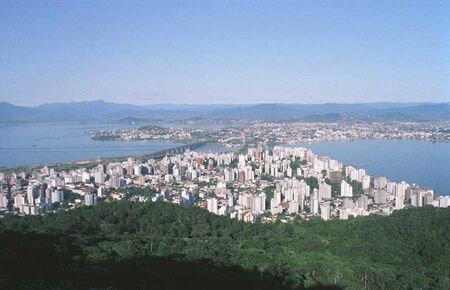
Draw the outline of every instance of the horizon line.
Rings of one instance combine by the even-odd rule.
[[[233,106],[241,106],[264,105],[333,105],[353,105],[376,104],[450,104],[450,101],[431,101],[386,101],[364,102],[320,102],[316,103],[304,102],[263,102],[241,103],[177,103],[165,102],[159,103],[137,104],[122,102],[111,101],[100,99],[96,99],[94,100],[68,101],[66,102],[50,102],[42,103],[35,105],[22,105],[6,101],[0,100],[0,103],[4,103],[19,107],[23,107],[34,108],[47,105],[64,104],[74,104],[91,103],[100,102],[119,105],[128,105],[140,107],[149,106],[160,106],[164,105],[169,106],[216,106],[220,105]]]

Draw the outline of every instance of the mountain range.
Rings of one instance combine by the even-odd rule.
[[[14,105],[6,102],[0,102],[0,122],[21,122],[84,121],[99,120],[112,121],[124,118],[144,118],[148,120],[156,119],[179,120],[197,118],[220,119],[290,120],[325,121],[346,118],[370,120],[413,120],[417,121],[426,120],[450,120],[450,103],[391,103],[387,102],[373,103],[344,104],[340,103],[310,104],[287,104],[281,103],[259,104],[206,104],[202,105],[180,104],[134,105],[100,101],[57,103],[45,104],[32,107]]]

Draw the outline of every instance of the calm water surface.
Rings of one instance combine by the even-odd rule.
[[[306,144],[298,144],[304,147],[310,148],[316,154],[329,156],[346,164],[351,164],[360,168],[364,168],[371,176],[384,176],[391,180],[399,182],[402,181],[423,185],[431,188],[441,195],[446,195],[450,194],[450,143],[434,143],[425,141],[409,140],[354,140],[356,141],[329,142]]]
[[[107,157],[137,155],[147,154],[180,145],[169,141],[136,141],[132,142],[118,141],[93,141],[85,132],[89,130],[129,127],[125,125],[92,123],[85,124],[77,123],[35,123],[33,124],[0,124],[0,166],[13,166],[32,165],[93,159],[99,157]],[[439,194],[450,194],[450,143],[435,143],[423,141],[407,140],[359,140],[355,141],[315,143],[311,144],[297,144],[312,149],[316,154],[329,156],[342,162],[366,169],[371,176],[385,176],[394,181],[406,181],[410,183],[414,182],[432,188]],[[219,152],[228,150],[217,144],[210,144],[196,150],[207,152]]]
[[[181,145],[177,143],[169,141],[146,140],[129,142],[123,141],[94,141],[85,132],[91,130],[118,128],[137,127],[143,125],[123,125],[103,123],[79,123],[69,122],[67,123],[38,123],[16,124],[0,124],[0,166],[12,167],[16,166],[33,165],[94,159],[98,157],[110,157],[136,155],[141,155],[151,153]],[[224,148],[215,144],[209,144],[197,149],[206,152],[217,152],[225,150]]]

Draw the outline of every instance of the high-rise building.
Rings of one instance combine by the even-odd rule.
[[[368,210],[368,197],[365,195],[361,196],[357,201],[357,207],[362,209],[366,211]]]
[[[404,196],[400,193],[395,195],[395,209],[403,209],[404,207]]]
[[[319,212],[319,201],[317,197],[316,196],[312,196],[310,206],[310,212],[313,214],[318,214]]]
[[[32,204],[31,205],[35,203],[36,198],[38,198],[39,194],[40,185],[38,184],[32,184],[27,187],[27,198],[28,204]]]
[[[424,196],[424,192],[422,190],[418,190],[415,194],[411,195],[411,205],[418,207],[422,207],[423,206]]]
[[[370,188],[370,184],[371,178],[369,175],[365,175],[362,180],[362,188],[364,189],[368,189]]]
[[[354,205],[354,203],[352,199],[350,198],[344,198],[343,208],[344,207],[346,209],[353,209]]]
[[[228,196],[228,205],[229,207],[233,207],[234,205],[234,199],[232,194],[230,193]]]
[[[264,211],[265,209],[265,194],[261,194],[263,195],[257,195],[253,197],[253,204],[254,202],[253,211],[260,213]]]
[[[26,202],[26,200],[23,194],[16,194],[14,197],[14,207],[17,208],[21,208],[21,206],[23,206]]]
[[[246,180],[246,172],[244,170],[240,170],[238,173],[238,182],[240,183],[244,183]]]
[[[440,196],[439,199],[438,203],[439,207],[444,208],[448,207],[449,205],[450,207],[450,196]]]
[[[104,188],[101,186],[100,185],[97,189],[97,196],[99,197],[103,197],[104,192]]]
[[[299,203],[296,201],[290,201],[289,204],[288,213],[291,214],[297,213],[299,209]]]
[[[359,171],[355,168],[351,166],[347,166],[346,169],[346,176],[352,180],[355,181],[359,181],[359,175],[360,175]]]
[[[362,182],[364,177],[366,176],[366,171],[363,169],[358,169],[358,175],[357,180],[358,182]]]
[[[85,205],[87,206],[91,206],[95,204],[96,204],[96,195],[91,193],[85,195]]]
[[[262,212],[266,210],[266,194],[263,192],[259,195],[261,199],[261,210]]]
[[[7,208],[8,206],[8,200],[6,194],[2,193],[0,193],[0,208],[3,209]]]
[[[423,199],[423,204],[426,205],[432,205],[434,200],[434,197],[432,192],[428,192],[424,194]]]
[[[55,190],[51,192],[51,203],[57,203],[57,202],[59,203],[63,201],[63,191],[61,190]]]
[[[353,195],[353,190],[351,185],[344,180],[342,180],[341,185],[341,196],[346,197],[352,197]]]
[[[330,218],[330,205],[327,201],[327,203],[323,203],[320,205],[320,209],[321,217],[323,220],[329,220]]]
[[[390,194],[394,194],[396,189],[396,183],[394,182],[389,182],[391,181],[387,182],[386,187],[386,191]]]
[[[331,186],[324,182],[323,182],[319,184],[319,193],[320,199],[330,199],[331,197],[331,193],[332,189]]]
[[[218,214],[218,200],[214,197],[210,198],[209,198],[205,201],[207,201],[207,210],[212,213],[217,214]]]
[[[397,183],[395,187],[394,193],[397,195],[403,195],[401,196],[405,197],[407,189],[409,188],[409,184],[408,184],[403,181],[401,183]]]
[[[377,189],[385,189],[388,181],[387,180],[385,177],[378,177],[374,179],[374,188]]]
[[[339,218],[342,220],[347,220],[348,218],[348,211],[345,209],[340,209],[339,212]]]
[[[384,190],[376,190],[374,193],[374,202],[378,204],[385,204],[386,202],[387,192]]]
[[[273,209],[278,207],[279,203],[278,202],[275,198],[271,198],[270,203],[270,209],[273,210]]]
[[[230,168],[225,168],[224,171],[224,179],[226,182],[230,182],[234,181],[234,173],[232,169]]]

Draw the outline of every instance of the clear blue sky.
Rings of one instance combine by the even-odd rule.
[[[314,103],[333,102],[414,101],[450,101],[450,1],[423,0],[419,1],[215,1],[6,1],[0,0],[0,100],[23,105],[34,105],[49,102],[94,100],[98,99],[139,104],[164,103],[246,103],[279,102]]]

